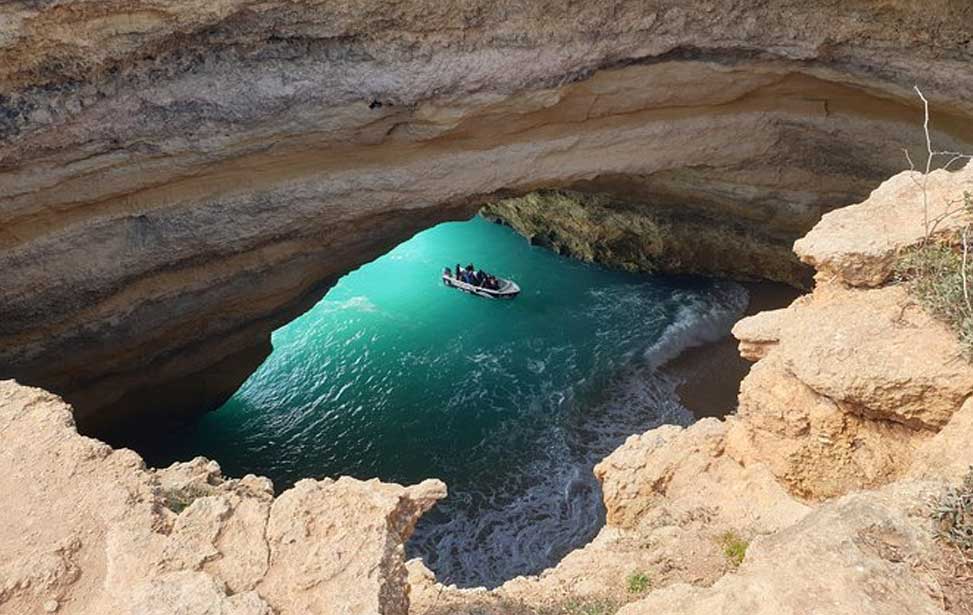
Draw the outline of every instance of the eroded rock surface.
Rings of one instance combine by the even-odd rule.
[[[973,607],[967,581],[968,565],[935,539],[930,511],[947,484],[957,484],[973,463],[973,372],[954,333],[932,317],[901,286],[857,287],[830,269],[818,272],[816,289],[787,307],[743,319],[734,329],[744,356],[757,362],[741,385],[738,412],[722,421],[707,418],[686,429],[668,425],[630,438],[596,467],[607,511],[607,525],[593,542],[537,577],[516,579],[491,592],[442,588],[417,562],[410,563],[410,579],[416,588],[418,611],[430,615],[570,613],[626,603],[620,615],[733,612],[779,614],[827,613],[856,614],[964,613]],[[856,228],[846,236],[848,256],[834,261],[868,263],[852,270],[862,272],[885,261],[854,256],[852,236],[880,236],[892,218],[921,229],[923,209],[906,204],[906,211],[861,216],[861,206],[835,211],[819,224],[826,228]],[[935,175],[940,196],[963,195],[969,172]],[[735,568],[720,547],[725,531],[748,543],[741,567]],[[643,596],[630,592],[625,580],[635,573],[643,574],[654,590]],[[827,238],[817,229],[808,245]],[[893,187],[900,185],[906,175],[889,180]]]
[[[946,483],[957,484],[973,462],[970,449],[973,372],[953,331],[931,317],[901,286],[866,288],[887,281],[897,252],[914,244],[923,236],[924,208],[916,204],[916,177],[909,172],[891,179],[862,204],[830,212],[796,248],[804,260],[819,267],[816,290],[787,307],[744,319],[734,329],[744,355],[757,362],[741,386],[738,413],[726,421],[722,455],[744,467],[768,470],[790,494],[822,504],[790,526],[755,535],[740,569],[709,586],[676,583],[622,609],[619,614],[743,612],[752,613],[928,613],[967,612],[970,596],[955,590],[964,574],[950,559],[948,548],[935,542],[930,510]],[[953,173],[935,172],[928,180],[936,203],[955,203],[968,187],[970,170]],[[617,497],[607,476],[606,503]],[[698,468],[699,477],[714,475],[713,466]],[[650,479],[654,472],[646,467],[639,474]]]
[[[704,419],[688,428],[666,426],[629,439],[594,469],[602,484],[609,525],[624,528],[633,527],[665,508],[668,514],[691,515],[694,509],[706,508],[714,526],[732,526],[747,533],[770,532],[790,524],[807,512],[806,508],[786,495],[766,468],[756,464],[746,469],[725,454],[727,428],[734,420],[725,422],[714,419]]]
[[[814,294],[797,302],[787,309],[773,313],[778,322],[770,325],[779,337],[767,357],[776,356],[790,373],[815,392],[842,404],[845,411],[920,428],[937,429],[946,424],[953,413],[973,391],[973,368],[963,358],[963,351],[954,333],[932,317],[900,286],[864,291],[821,285]],[[745,338],[752,325],[745,320],[735,327],[735,334]],[[758,334],[763,339],[769,338],[769,332]]]
[[[0,478],[0,514],[16,523],[0,526],[0,614],[50,610],[68,613],[308,613],[535,614],[605,599],[624,604],[621,614],[696,612],[938,614],[970,606],[946,552],[934,539],[929,508],[948,483],[956,483],[973,461],[970,441],[973,376],[953,334],[932,318],[899,287],[860,288],[820,275],[817,288],[788,307],[746,319],[735,328],[747,356],[758,361],[741,387],[739,413],[724,420],[706,419],[688,428],[666,426],[631,438],[595,468],[603,486],[608,523],[594,540],[540,575],[514,579],[492,591],[442,587],[420,561],[405,563],[402,546],[420,515],[446,493],[438,480],[407,487],[351,479],[303,481],[276,498],[267,479],[225,480],[214,462],[198,459],[162,470],[147,470],[138,456],[77,435],[68,406],[48,392],[0,382]],[[729,558],[722,541],[729,532],[745,550]],[[643,593],[632,592],[628,579],[637,572],[650,581]],[[964,174],[949,175],[961,189]]]
[[[407,614],[410,605],[403,546],[419,516],[445,494],[445,485],[433,479],[411,487],[351,479],[302,481],[275,499],[270,481],[252,476],[237,480],[223,479],[216,464],[200,459],[161,470],[147,470],[135,452],[113,449],[75,433],[70,407],[49,393],[7,381],[0,384],[0,516],[7,521],[0,526],[0,614],[44,613],[47,604],[66,614],[129,613],[133,615],[221,613],[228,615],[312,614]]]
[[[973,373],[953,332],[927,314],[901,286],[861,291],[822,283],[814,293],[795,302],[791,307],[742,320],[734,329],[745,355],[759,360],[741,386],[738,415],[729,454],[740,460],[762,460],[796,493],[808,498],[828,498],[846,493],[849,489],[881,486],[905,473],[915,450],[945,425],[973,391]]]
[[[741,419],[731,434],[730,455],[743,462],[761,460],[798,496],[815,499],[835,497],[853,489],[878,487],[904,475],[912,462],[929,455],[933,444],[957,427],[944,428],[973,393],[973,371],[954,332],[933,317],[901,286],[869,287],[888,281],[896,256],[922,239],[927,214],[920,191],[925,179],[907,171],[882,184],[865,202],[829,213],[795,248],[804,260],[819,267],[817,289],[785,309],[766,312],[740,321],[733,329],[743,355],[758,362],[741,386],[738,413]],[[936,171],[929,176],[929,203],[936,219],[962,202],[973,172],[969,168],[954,172]],[[951,233],[963,218],[954,216],[943,219],[938,228]]]
[[[864,202],[844,208],[824,217],[806,236],[795,243],[794,249],[803,261],[815,267],[823,279],[835,279],[847,285],[873,287],[884,283],[892,277],[896,257],[904,250],[919,244],[924,238],[951,234],[969,222],[966,207],[966,194],[973,191],[973,164],[968,164],[959,171],[936,170],[927,176],[916,171],[904,172],[881,184]]]
[[[933,437],[927,440],[914,452],[913,462],[908,471],[909,476],[921,479],[942,478],[953,480],[972,468],[973,462],[969,453],[970,437],[973,432],[973,399],[968,399],[954,415],[948,424]]]
[[[918,160],[923,141],[911,87],[918,82],[932,99],[936,145],[961,151],[972,141],[971,7],[964,3],[840,2],[718,0],[690,7],[677,0],[599,1],[558,6],[500,2],[301,2],[92,1],[4,3],[0,13],[0,376],[21,376],[70,396],[84,419],[218,404],[269,351],[269,332],[313,304],[338,276],[436,221],[471,215],[482,203],[553,188],[627,202],[638,213],[618,224],[651,230],[646,220],[707,220],[760,239],[762,255],[719,271],[761,276],[776,243],[800,234],[824,211],[862,198],[877,180],[899,170],[903,146]],[[646,569],[659,585],[625,612],[941,613],[942,598],[911,565],[935,556],[920,504],[942,484],[912,482],[912,477],[953,480],[970,461],[969,368],[952,357],[954,340],[895,288],[869,288],[887,282],[893,253],[917,240],[915,175],[893,179],[857,210],[830,216],[796,249],[824,282],[809,299],[739,326],[746,356],[760,360],[743,388],[739,415],[723,423],[705,422],[686,430],[667,428],[632,439],[600,466],[611,522],[593,542],[544,575],[513,581],[492,593],[441,589],[418,564],[409,565],[419,607],[453,613],[561,600],[568,594],[626,596],[625,576]],[[409,593],[400,549],[418,514],[445,492],[437,481],[408,488],[349,480],[305,482],[279,497],[258,477],[227,481],[205,460],[149,472],[135,454],[77,436],[68,407],[51,394],[5,382],[0,388],[0,514],[0,576],[0,612],[126,613],[217,612],[248,615],[275,612],[405,613]],[[737,573],[724,562],[713,534],[725,528],[742,532],[754,543]],[[649,242],[654,266],[692,271],[713,254],[682,256]],[[961,196],[963,174],[938,174],[928,184],[948,202]],[[638,263],[641,247],[619,260]],[[673,235],[700,227],[669,226]]]
[[[771,536],[756,538],[748,549],[746,560],[737,573],[725,576],[708,589],[685,584],[670,586],[620,610],[618,615],[742,613],[765,615],[824,613],[839,615],[887,615],[895,613],[943,615],[947,612],[941,591],[935,580],[922,566],[939,561],[942,556],[932,539],[928,518],[919,503],[937,493],[940,486],[904,483],[878,491],[849,496],[819,508],[794,525]]]
[[[682,271],[719,263],[721,272],[759,275],[793,267],[793,261],[770,259],[826,210],[860,199],[875,183],[901,169],[903,146],[918,156],[923,142],[912,84],[921,83],[936,109],[935,139],[943,148],[960,149],[972,141],[973,77],[968,69],[973,8],[949,2],[935,10],[904,2],[713,1],[692,8],[677,0],[608,0],[562,5],[478,1],[313,3],[173,0],[125,2],[9,2],[0,6],[0,296],[0,376],[46,386],[74,402],[80,422],[111,422],[127,415],[211,408],[222,402],[267,355],[270,332],[315,303],[337,277],[438,221],[472,215],[481,203],[549,187],[619,198],[691,225],[670,227],[684,237],[705,220],[756,238],[750,259],[738,249],[722,262],[704,245],[695,253],[668,241],[656,262]]]

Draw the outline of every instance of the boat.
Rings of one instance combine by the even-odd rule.
[[[495,290],[473,285],[462,281],[449,274],[443,273],[442,278],[445,285],[482,297],[496,299],[511,299],[517,296],[520,292],[520,287],[513,281],[497,277],[499,288]]]

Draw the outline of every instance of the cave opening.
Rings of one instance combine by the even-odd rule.
[[[464,586],[495,586],[518,575],[538,573],[593,538],[604,523],[604,507],[592,467],[629,437],[662,424],[688,425],[701,415],[720,415],[733,409],[737,383],[746,370],[727,335],[730,327],[749,307],[781,304],[795,292],[775,285],[749,285],[708,278],[630,273],[572,259],[526,241],[511,228],[477,216],[466,221],[442,223],[411,238],[375,260],[344,276],[317,305],[273,334],[273,352],[220,409],[163,426],[142,422],[110,435],[110,443],[135,449],[154,468],[202,455],[219,462],[226,476],[239,477],[249,473],[270,477],[279,493],[303,478],[350,476],[410,484],[432,477],[446,481],[451,495],[423,517],[408,545],[409,557],[421,556],[442,582]],[[469,262],[516,282],[524,289],[514,301],[482,299],[444,286],[439,277],[444,267]]]

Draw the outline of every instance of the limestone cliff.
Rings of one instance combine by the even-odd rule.
[[[967,584],[968,564],[935,540],[929,515],[932,504],[943,492],[943,480],[955,484],[973,465],[973,455],[968,446],[973,408],[973,375],[953,332],[931,318],[900,286],[888,285],[896,255],[923,239],[924,220],[952,207],[973,184],[973,168],[954,173],[935,172],[926,183],[918,173],[903,173],[886,182],[862,203],[830,213],[794,248],[801,258],[818,269],[817,289],[788,308],[745,319],[734,329],[744,353],[759,361],[742,385],[738,415],[728,422],[727,454],[746,467],[767,467],[794,496],[825,501],[798,523],[755,540],[741,569],[706,588],[676,583],[618,612],[623,615],[664,612],[709,613],[715,610],[756,613],[806,612],[853,613],[967,613],[973,606]],[[966,221],[955,216],[944,221],[943,233]]]
[[[446,493],[438,480],[407,487],[347,479],[302,482],[276,497],[265,478],[223,479],[216,465],[201,459],[160,470],[147,470],[136,455],[76,434],[69,407],[52,394],[8,382],[0,383],[0,492],[11,495],[0,500],[0,566],[0,613],[50,612],[89,613],[393,613],[498,615],[573,612],[570,605],[596,599],[624,605],[619,614],[737,612],[943,615],[973,609],[973,598],[959,571],[966,565],[934,538],[930,503],[973,464],[973,369],[963,358],[955,336],[889,280],[889,259],[922,237],[902,230],[922,224],[918,176],[907,172],[888,181],[862,203],[830,213],[795,247],[803,260],[819,267],[816,289],[787,308],[747,318],[734,329],[745,355],[757,361],[741,388],[739,412],[723,420],[706,419],[686,428],[667,426],[630,438],[595,468],[604,490],[608,524],[592,542],[539,576],[513,579],[494,591],[441,587],[420,561],[404,563],[402,545],[420,515]],[[955,173],[937,172],[928,182],[931,208],[942,207],[973,184],[973,167]],[[720,541],[728,532],[750,542],[741,563],[724,556]],[[652,581],[643,594],[632,593],[625,580],[636,571]],[[854,237],[868,238],[857,252]]]
[[[722,421],[707,418],[685,429],[668,425],[630,438],[596,467],[607,511],[607,524],[595,540],[538,577],[516,579],[489,593],[439,588],[417,562],[409,563],[418,611],[429,615],[573,612],[571,605],[626,605],[618,614],[741,612],[775,614],[820,613],[860,614],[967,613],[973,606],[962,559],[935,540],[930,508],[947,484],[956,484],[973,464],[973,373],[954,332],[930,316],[900,285],[891,284],[891,263],[899,252],[921,241],[924,215],[921,185],[926,184],[930,217],[941,213],[973,186],[973,166],[954,173],[937,171],[925,183],[917,173],[903,173],[890,179],[859,204],[828,213],[795,248],[801,259],[818,267],[817,287],[787,308],[747,317],[734,328],[743,355],[757,362],[742,384],[737,412]],[[739,569],[721,553],[720,539],[728,531],[751,542]],[[651,580],[652,591],[642,597],[627,590],[626,579],[636,571]],[[964,220],[956,217],[943,221],[943,233]]]
[[[48,387],[74,403],[79,421],[214,407],[231,392],[269,352],[269,333],[317,301],[337,277],[434,222],[471,215],[484,202],[549,188],[621,197],[745,229],[776,229],[764,242],[800,233],[824,211],[862,198],[871,186],[900,169],[901,149],[922,143],[911,86],[917,82],[934,98],[937,143],[955,148],[971,142],[973,7],[947,0],[932,8],[898,0],[813,3],[795,0],[712,0],[690,6],[679,0],[598,0],[583,3],[355,0],[341,3],[172,0],[5,2],[0,9],[0,375]],[[745,273],[787,278],[763,269],[775,247],[766,243]]]

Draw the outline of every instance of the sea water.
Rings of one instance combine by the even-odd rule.
[[[746,292],[735,283],[630,274],[572,260],[530,245],[510,229],[478,217],[466,222],[441,224],[414,237],[377,260],[348,274],[311,310],[273,334],[273,353],[223,407],[184,426],[181,432],[140,450],[154,466],[202,455],[218,460],[227,476],[254,473],[272,478],[279,492],[301,478],[350,476],[411,484],[433,476],[447,482],[450,495],[422,518],[408,547],[409,556],[422,556],[441,581],[465,586],[496,585],[516,575],[539,572],[592,538],[604,523],[604,510],[591,467],[631,435],[665,423],[687,425],[693,418],[674,396],[675,382],[658,372],[658,366],[686,347],[725,335],[746,304]],[[487,300],[442,285],[442,268],[470,263],[518,283],[523,292],[514,300]]]

